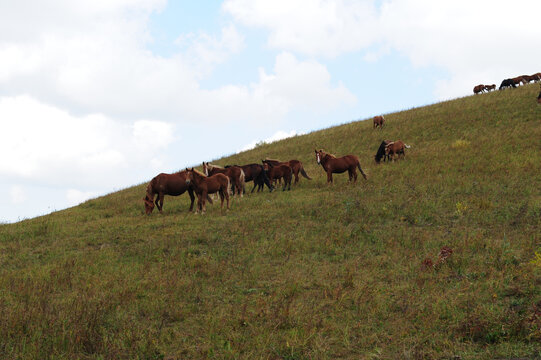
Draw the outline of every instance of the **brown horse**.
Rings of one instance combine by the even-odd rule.
[[[266,164],[269,166],[268,174],[271,184],[274,180],[283,179],[284,181],[283,192],[288,186],[288,192],[291,187],[292,173],[292,169],[289,165],[285,164],[280,164],[274,165],[271,163]]]
[[[245,174],[241,167],[236,166],[232,166],[227,168],[222,167],[208,163],[203,162],[203,171],[206,176],[211,176],[220,173],[224,174],[229,177],[232,188],[232,192],[235,196],[235,188],[238,195],[243,196],[243,192],[245,181]]]
[[[381,130],[383,126],[385,121],[384,116],[375,116],[373,119],[373,127],[374,129],[378,127],[379,126]]]
[[[269,188],[270,193],[275,189],[270,182],[266,171],[263,165],[254,163],[238,166],[244,171],[245,177],[245,183],[252,181],[255,183],[251,191],[253,193],[256,187],[258,187],[258,192],[262,190],[265,184]],[[225,168],[233,167],[238,165],[226,165]],[[243,191],[245,194],[245,189]]]
[[[295,177],[295,181],[294,184],[297,184],[299,181],[299,173],[304,177],[309,180],[312,180],[307,174],[304,169],[302,162],[298,160],[293,159],[286,162],[282,162],[278,160],[272,159],[266,159],[261,161],[263,162],[261,163],[269,165],[271,164],[275,166],[278,165],[283,164],[287,165],[291,168],[292,172]]]
[[[221,209],[223,209],[224,196],[227,201],[227,210],[230,210],[229,199],[229,195],[230,181],[229,177],[224,174],[219,173],[208,177],[198,171],[192,168],[190,169],[186,169],[187,175],[187,181],[193,188],[198,197],[198,204],[196,212],[201,212],[203,215],[206,211],[206,200],[209,194],[219,193],[221,201]]]
[[[327,153],[322,150],[315,150],[316,157],[317,163],[321,165],[327,174],[327,180],[328,184],[333,182],[332,173],[342,173],[348,170],[349,178],[350,183],[352,179],[356,182],[357,176],[356,169],[358,168],[365,180],[367,179],[366,175],[361,168],[359,160],[357,156],[353,155],[348,155],[338,158],[331,154]]]
[[[496,89],[496,85],[494,84],[490,85],[486,85],[484,86],[484,90],[488,92],[492,90],[495,90]]]
[[[525,84],[528,82],[521,76],[516,77],[511,79],[515,85]]]
[[[475,94],[477,94],[483,92],[485,89],[485,85],[481,84],[478,85],[473,88],[474,95]]]
[[[385,148],[385,152],[388,157],[392,160],[395,160],[394,157],[396,154],[399,159],[401,155],[403,159],[404,157],[405,159],[405,149],[411,147],[400,140],[396,140],[396,141],[388,143]]]
[[[193,210],[194,199],[195,199],[192,188],[188,185],[186,170],[172,174],[160,173],[151,180],[147,186],[147,194],[143,199],[145,206],[145,213],[148,214],[152,213],[154,206],[154,201],[160,213],[162,213],[164,197],[165,195],[178,196],[188,191],[191,201],[189,211]],[[156,200],[154,199],[157,194]]]

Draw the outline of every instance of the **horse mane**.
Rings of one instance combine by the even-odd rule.
[[[198,170],[194,168],[192,171],[198,175],[205,178],[208,177],[205,174]]]
[[[207,167],[210,169],[216,168],[219,169],[224,169],[224,168],[218,165],[214,165],[214,164],[207,163]]]
[[[327,156],[333,159],[336,159],[336,156],[330,153],[328,153],[324,152],[326,156]]]

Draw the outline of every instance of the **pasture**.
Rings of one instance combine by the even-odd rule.
[[[165,197],[163,214],[144,215],[145,183],[43,217],[0,226],[0,359],[327,359],[484,359],[541,356],[541,107],[536,101],[539,87],[534,84],[449,101],[385,115],[384,129],[374,130],[371,118],[256,147],[250,151],[210,162],[217,164],[247,164],[267,158],[301,160],[311,180],[303,178],[288,191],[255,193],[231,199],[231,210],[222,213],[216,200],[204,216],[188,213],[190,196]],[[333,175],[334,185],[328,186],[325,172],[316,162],[314,149],[323,149],[338,156],[356,154],[368,180],[360,178],[355,185],[347,184],[348,173]],[[404,160],[376,165],[373,157],[383,139],[400,139],[410,145]],[[452,249],[452,254],[440,262],[438,257],[443,246]]]

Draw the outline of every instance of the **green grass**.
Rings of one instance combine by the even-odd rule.
[[[224,213],[214,204],[204,216],[188,213],[189,197],[165,198],[164,215],[144,216],[143,198],[146,183],[42,217],[0,226],[0,359],[178,359],[199,358],[222,359],[435,359],[484,359],[541,356],[541,264],[534,253],[541,251],[541,107],[535,103],[538,86],[531,86],[469,97],[386,115],[386,128],[373,131],[371,122],[355,122],[260,146],[248,152],[215,161],[220,164],[257,162],[266,157],[301,160],[313,181],[304,180],[289,192],[251,194],[233,202],[231,211]],[[314,148],[322,148],[337,155],[356,153],[369,179],[350,186],[345,175],[335,175],[335,184],[327,187],[325,174],[315,161]],[[401,139],[411,146],[404,161],[378,165],[372,159],[382,139]],[[421,266],[427,257],[435,263],[443,245],[454,249],[447,261],[429,268]]]

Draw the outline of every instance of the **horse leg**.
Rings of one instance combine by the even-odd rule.
[[[230,208],[229,195],[230,194],[226,191],[224,195],[225,195],[226,200],[227,204],[227,210],[231,209]]]
[[[221,201],[221,212],[223,212],[223,208],[224,198],[225,197],[224,194],[223,190],[220,189],[219,193]]]
[[[299,181],[299,173],[298,171],[294,173],[295,177],[295,181],[294,184],[296,185]]]
[[[190,187],[188,190],[189,197],[190,195],[191,202],[189,210],[191,212],[193,209],[195,197],[192,189]]]
[[[327,171],[327,182],[328,184],[332,184],[333,180],[332,177],[332,173],[331,171]]]
[[[202,194],[201,198],[202,202],[202,207],[201,214],[204,214],[206,211],[206,199],[208,194],[205,190]]]
[[[156,197],[156,202],[155,202],[157,206],[160,213],[162,213],[164,197],[164,194],[160,192],[158,195],[157,199]]]

